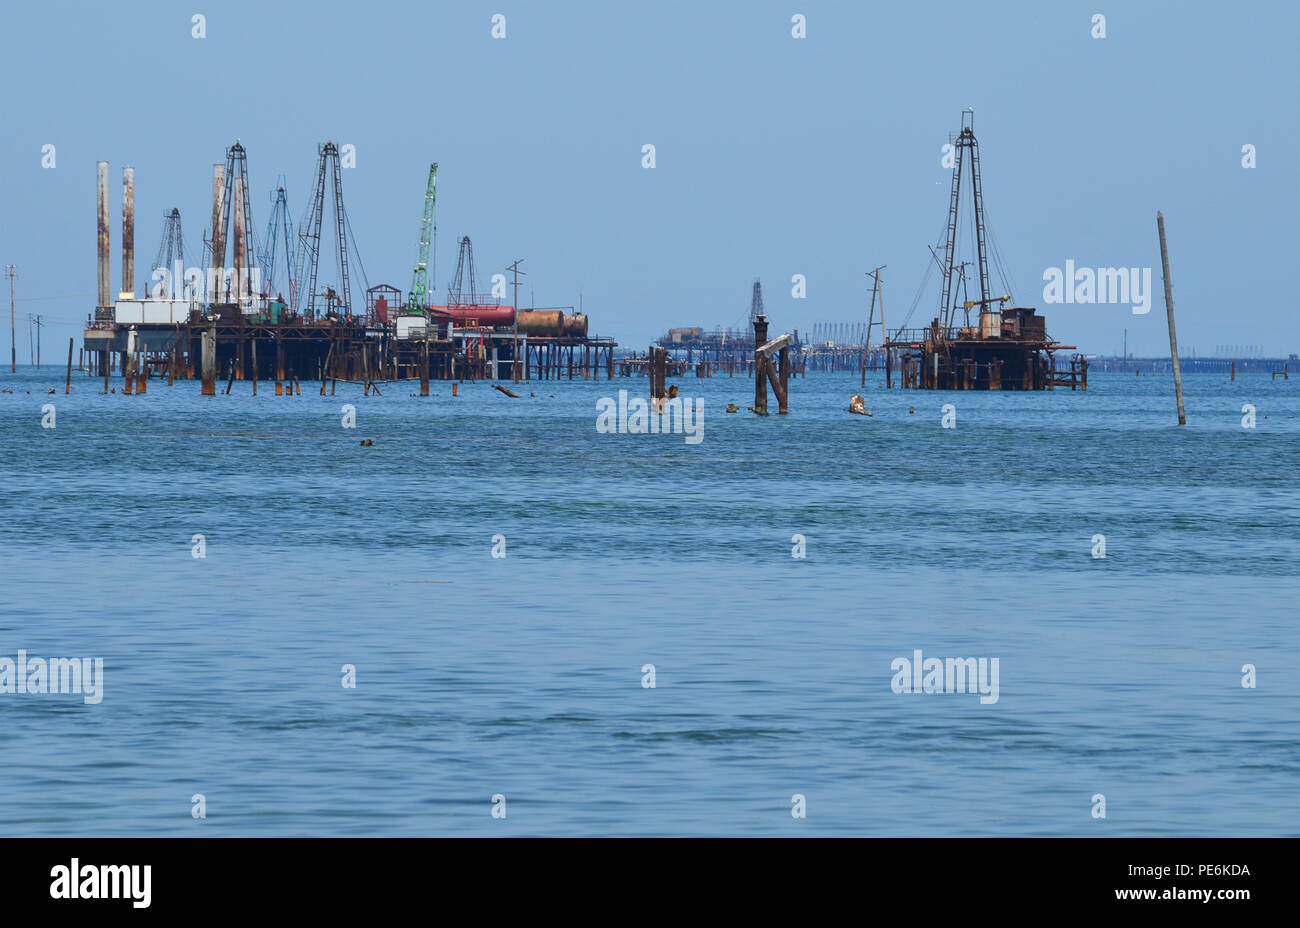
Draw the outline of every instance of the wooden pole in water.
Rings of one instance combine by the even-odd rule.
[[[256,397],[257,393],[258,369],[257,364],[257,338],[251,339],[252,382],[252,395]]]
[[[1163,212],[1158,211],[1157,216],[1158,233],[1161,253],[1165,300],[1167,312],[1170,346],[1176,392],[1179,426],[1186,425],[1186,420],[1176,336],[1174,308]]]
[[[331,366],[334,350],[334,345],[332,338],[322,370],[322,380],[320,392],[322,396],[326,395],[326,389],[330,376]]]
[[[202,333],[201,340],[201,395],[208,396],[216,396],[216,333],[215,326],[211,326]]]
[[[72,364],[72,359],[74,347],[74,338],[70,337],[69,344],[66,382],[65,385],[65,395],[70,393],[70,387]]]
[[[420,396],[425,397],[429,396],[430,390],[429,351],[429,343],[427,335],[421,342],[419,363],[420,379]]]
[[[779,407],[778,412],[782,415],[788,414],[788,388],[789,362],[789,347],[781,347],[779,354],[779,390],[778,401]]]

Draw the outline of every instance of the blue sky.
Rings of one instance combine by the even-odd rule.
[[[481,281],[520,257],[537,306],[582,303],[594,330],[638,349],[671,326],[740,323],[759,276],[775,331],[865,318],[867,270],[885,263],[887,319],[896,327],[912,305],[946,216],[949,180],[940,151],[966,107],[974,107],[988,213],[1019,303],[1041,307],[1051,333],[1090,352],[1117,352],[1126,327],[1131,352],[1167,352],[1154,213],[1167,216],[1181,347],[1211,356],[1219,345],[1264,345],[1271,353],[1300,351],[1294,267],[1300,249],[1298,135],[1300,5],[1180,3],[539,3],[191,3],[29,4],[7,9],[0,167],[0,264],[18,264],[19,355],[26,357],[25,312],[46,315],[45,345],[67,344],[95,303],[95,161],[109,160],[113,194],[113,290],[120,285],[120,172],[125,163],[136,167],[138,288],[157,249],[164,210],[179,206],[194,257],[208,212],[212,164],[237,137],[248,150],[255,226],[261,235],[278,175],[284,175],[295,214],[306,200],[319,141],[355,145],[356,167],[344,172],[345,199],[369,281],[409,288],[428,163],[440,163],[436,284],[442,292],[454,269],[456,236],[471,235]],[[1070,259],[1081,266],[1152,266],[1157,297],[1144,317],[1116,305],[1044,306],[1042,273]],[[939,293],[933,277],[911,320],[919,326],[933,316]],[[791,38],[793,14],[807,16],[807,39]],[[656,145],[657,167],[641,168],[641,145]],[[793,274],[806,275],[807,299],[791,298]],[[506,39],[491,38],[493,13],[506,16]],[[190,37],[195,12],[206,15],[206,39]],[[1106,38],[1091,37],[1094,13],[1106,15]],[[1241,167],[1244,144],[1256,146],[1257,168]],[[56,168],[41,168],[45,144],[56,145]]]

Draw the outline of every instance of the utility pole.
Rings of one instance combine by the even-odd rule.
[[[40,344],[41,336],[41,329],[43,326],[42,314],[37,314],[35,318],[36,334],[36,366],[39,371],[41,364]]]
[[[8,274],[11,284],[11,371],[16,373],[16,334],[15,313],[14,290],[14,281],[16,274],[16,266],[11,264],[8,267]]]
[[[524,259],[517,259],[510,265],[505,268],[505,270],[513,273],[514,307],[517,313],[519,308],[518,303],[518,289],[519,283],[518,278],[521,274],[527,276],[527,272],[521,272],[518,268]]]
[[[869,357],[869,346],[871,329],[874,323],[874,311],[878,293],[880,298],[881,314],[882,344],[887,338],[884,318],[883,293],[880,289],[881,284],[880,273],[886,266],[879,266],[871,272],[867,272],[867,276],[872,277],[873,281],[872,295],[869,313],[869,319],[864,340],[861,377],[861,386],[865,388],[866,369]]]
[[[521,272],[518,267],[524,259],[517,259],[504,269],[513,273],[513,297],[515,316],[516,320],[514,325],[512,369],[514,382],[519,383],[518,335],[517,316],[519,311],[518,298],[519,274],[527,276],[526,272]]]

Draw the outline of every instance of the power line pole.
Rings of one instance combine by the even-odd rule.
[[[41,355],[40,351],[41,337],[41,330],[43,326],[42,314],[37,314],[35,318],[36,334],[36,366],[39,371],[41,364]]]
[[[518,288],[519,284],[518,277],[522,274],[527,277],[526,272],[522,272],[517,268],[525,259],[518,259],[504,269],[513,273],[514,306],[517,313],[518,311]]]
[[[8,274],[11,284],[11,371],[16,373],[16,334],[15,313],[14,290],[14,281],[16,274],[16,266],[11,264],[8,267]]]
[[[882,332],[882,344],[887,341],[887,332],[885,326],[883,300],[883,293],[881,286],[880,272],[887,266],[879,266],[866,275],[873,278],[873,284],[868,324],[865,331],[862,360],[861,386],[865,387],[866,368],[869,358],[869,346],[871,330],[874,323],[874,312],[878,293],[880,298],[881,316],[880,325]]]
[[[29,333],[29,365],[34,365],[34,357],[33,322],[33,316],[29,311],[27,314]]]
[[[521,273],[527,276],[526,272],[520,272],[519,265],[525,259],[516,259],[512,264],[506,267],[507,271],[513,272],[514,309],[516,318],[514,328],[512,365],[514,382],[518,384],[520,371],[518,355],[518,339],[517,316],[519,311],[518,298],[518,278]]]

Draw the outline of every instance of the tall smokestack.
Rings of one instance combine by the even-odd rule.
[[[111,305],[109,262],[110,257],[108,186],[108,161],[98,161],[97,166],[98,243],[98,306],[105,309]]]
[[[246,255],[245,254],[246,239],[245,235],[244,192],[245,178],[241,175],[235,178],[233,188],[233,233],[234,237],[232,252],[234,273],[233,278],[236,289],[236,300],[245,297],[245,287],[244,280]]]
[[[213,167],[212,251],[212,265],[217,269],[215,289],[221,290],[221,276],[220,269],[224,267],[225,249],[225,220],[224,203],[225,169],[224,163],[215,163]],[[213,294],[214,301],[220,301],[224,295],[219,292]]]
[[[123,171],[122,253],[122,266],[121,299],[134,299],[135,294],[134,287],[134,171],[132,166],[124,166]]]

